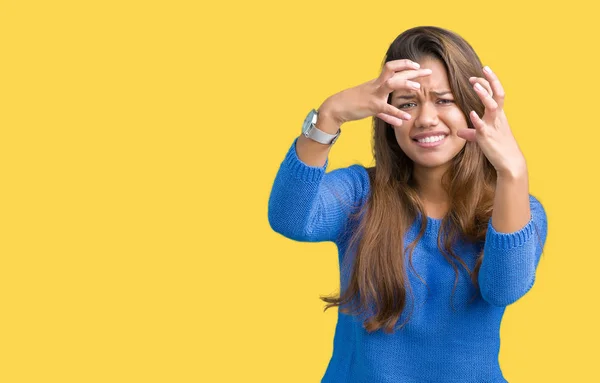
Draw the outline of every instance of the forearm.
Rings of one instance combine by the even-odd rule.
[[[527,171],[522,172],[515,172],[508,176],[504,173],[499,173],[497,183],[492,217],[489,222],[484,247],[484,256],[478,277],[482,296],[487,301],[496,306],[505,306],[514,302],[524,295],[533,286],[537,266],[545,241],[547,233],[547,219],[544,209],[537,199],[528,194],[528,186]]]
[[[528,223],[531,218],[528,179],[528,174],[526,165],[522,165],[519,169],[509,172],[498,172],[492,216],[492,224],[496,231],[503,233],[510,233],[515,232],[521,229]]]

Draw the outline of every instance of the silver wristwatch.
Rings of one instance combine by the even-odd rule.
[[[306,137],[323,144],[332,145],[336,141],[339,136],[341,132],[341,127],[336,134],[330,134],[322,131],[315,126],[318,118],[318,110],[312,109],[309,113],[304,121],[302,128],[302,134]]]

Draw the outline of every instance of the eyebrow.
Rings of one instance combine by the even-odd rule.
[[[399,95],[394,98],[399,99],[408,99],[408,100],[416,98],[417,97],[413,94],[408,94],[410,95]],[[438,92],[436,91],[431,91],[428,93],[436,94],[434,95],[441,96],[452,92],[447,90],[443,90]]]

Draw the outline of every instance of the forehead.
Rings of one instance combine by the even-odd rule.
[[[431,75],[416,78],[415,80],[419,82],[423,87],[431,87],[435,90],[439,87],[448,87],[449,83],[446,70],[442,62],[436,59],[427,58],[423,60],[419,61],[421,68],[426,69],[431,69],[432,71]]]

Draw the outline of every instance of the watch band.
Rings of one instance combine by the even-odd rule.
[[[306,137],[316,141],[320,143],[325,144],[331,145],[336,142],[341,132],[341,127],[336,134],[330,134],[323,131],[317,128],[315,124],[316,124],[318,117],[318,111],[314,111],[317,112],[313,114],[313,117],[309,127],[304,134]]]

